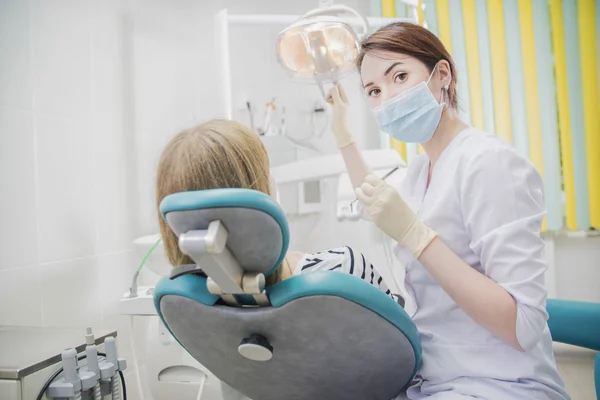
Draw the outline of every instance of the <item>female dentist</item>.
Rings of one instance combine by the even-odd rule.
[[[353,138],[346,118],[348,102],[341,86],[334,87],[330,93],[333,106],[333,130],[358,198],[372,221],[397,243],[393,252],[406,267],[406,287],[417,306],[412,318],[418,328],[423,348],[423,363],[415,384],[406,392],[409,399],[460,399],[473,398],[497,400],[520,399],[569,399],[555,364],[550,333],[547,326],[544,247],[540,232],[545,211],[542,179],[533,165],[497,136],[479,131],[460,120],[457,115],[456,70],[451,56],[437,37],[424,28],[411,23],[395,23],[379,30],[363,42],[357,63],[364,91],[381,130],[401,141],[421,143],[425,152],[410,163],[405,179],[399,187],[392,187],[370,173]]]

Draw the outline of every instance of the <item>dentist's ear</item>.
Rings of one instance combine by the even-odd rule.
[[[270,174],[269,179],[269,195],[278,203],[280,203],[279,199],[279,195],[276,182],[272,176]]]
[[[451,70],[450,65],[447,60],[440,60],[437,65],[437,73],[439,77],[440,86],[446,89],[450,84],[452,80],[452,74]]]

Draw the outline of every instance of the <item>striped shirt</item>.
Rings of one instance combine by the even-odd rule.
[[[347,246],[323,251],[312,254],[304,254],[294,269],[294,275],[312,272],[329,270],[353,275],[375,286],[395,300],[402,306],[404,306],[404,300],[401,296],[391,293],[385,282],[371,263],[367,260],[363,254]]]

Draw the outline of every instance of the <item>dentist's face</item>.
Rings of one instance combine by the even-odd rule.
[[[372,51],[365,55],[361,68],[361,79],[364,93],[369,103],[372,108],[393,97],[411,88],[424,81],[428,80],[431,72],[424,63],[413,57],[407,55],[386,51]],[[434,79],[436,73],[429,82],[429,86],[436,99],[440,102],[441,85],[438,85],[438,79]]]

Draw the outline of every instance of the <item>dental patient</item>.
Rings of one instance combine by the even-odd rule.
[[[240,188],[256,190],[274,197],[275,191],[274,181],[270,177],[268,155],[258,135],[243,125],[232,121],[224,120],[213,120],[184,131],[175,136],[164,149],[158,167],[156,187],[157,208],[163,198],[173,193],[222,188]],[[359,252],[349,247],[342,247],[310,254],[289,250],[281,265],[267,279],[266,284],[270,285],[299,274],[327,270],[354,275],[377,287],[403,306],[404,302],[400,296],[393,295],[373,265]],[[172,266],[195,264],[192,259],[180,251],[177,238],[159,213],[160,228],[166,254]]]

